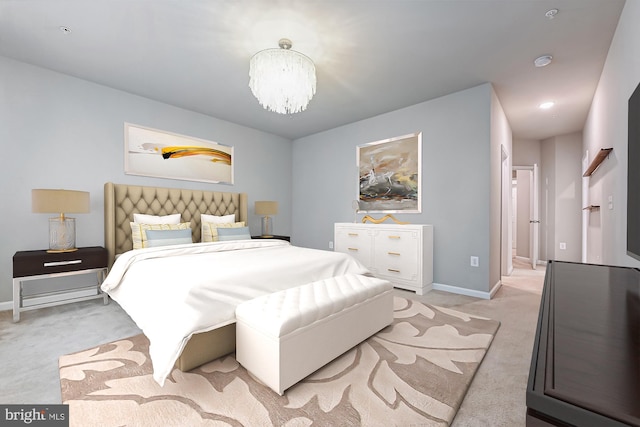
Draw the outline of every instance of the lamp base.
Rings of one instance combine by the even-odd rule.
[[[50,249],[45,252],[49,253],[63,253],[74,252],[78,250],[78,248],[72,248],[68,249]]]
[[[272,230],[272,220],[270,216],[264,216],[263,218],[262,216],[261,229],[261,233],[262,231],[261,237],[264,238],[271,238],[273,237]]]
[[[76,250],[75,246],[75,218],[65,217],[53,217],[49,219],[49,251],[56,252],[64,252]]]

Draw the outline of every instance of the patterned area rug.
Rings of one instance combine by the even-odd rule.
[[[278,395],[252,377],[231,355],[214,361],[186,373],[175,369],[162,388],[152,378],[147,339],[140,335],[69,355],[61,356],[59,360],[62,395],[63,402],[70,405],[70,426],[77,426],[332,426],[445,426],[451,423],[482,360],[499,326],[499,322],[396,297],[394,323],[286,391],[284,396]]]

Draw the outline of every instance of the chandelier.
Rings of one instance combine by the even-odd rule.
[[[291,50],[292,42],[287,39],[282,39],[278,42],[280,48],[266,49],[255,54],[250,60],[249,81],[249,86],[253,94],[265,109],[281,114],[294,114],[305,110],[316,91],[316,82],[315,65],[311,59],[297,51]]]

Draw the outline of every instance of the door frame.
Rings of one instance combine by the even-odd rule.
[[[532,165],[516,165],[512,167],[512,171],[525,170],[531,172],[530,178],[529,205],[529,259],[533,269],[536,269],[539,259],[539,249],[540,245],[539,241],[540,237],[539,203],[539,188],[538,181],[539,177],[538,164]]]
[[[501,187],[501,276],[508,276],[512,274],[513,270],[512,256],[513,250],[513,215],[512,192],[512,169],[510,163],[510,158],[503,144],[501,146],[501,178],[502,182]]]

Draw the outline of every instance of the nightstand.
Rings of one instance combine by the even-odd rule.
[[[281,240],[290,241],[290,236],[278,235],[274,235],[269,237],[265,237],[258,235],[254,235],[256,236],[251,236],[252,239],[276,239]]]
[[[104,305],[108,304],[108,294],[100,292],[100,287],[107,274],[108,257],[106,248],[101,247],[85,247],[73,252],[57,253],[49,253],[45,250],[17,251],[13,257],[13,322],[19,322],[21,312],[41,308],[68,303],[100,298],[104,299]],[[71,290],[37,291],[28,295],[24,295],[25,287],[29,286],[33,281],[38,280],[69,276],[96,273],[97,283],[83,287],[75,287]],[[68,298],[59,298],[64,293],[72,291],[75,295]],[[88,291],[92,295],[85,295]]]

